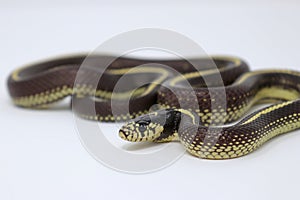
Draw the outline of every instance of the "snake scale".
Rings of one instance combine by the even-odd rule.
[[[197,157],[209,159],[224,159],[240,157],[253,151],[270,139],[276,136],[300,128],[300,72],[289,70],[276,69],[272,70],[249,71],[248,65],[241,58],[231,57],[225,57],[199,58],[187,60],[183,59],[165,60],[143,59],[98,55],[90,56],[87,67],[81,67],[87,55],[74,56],[64,57],[47,60],[20,68],[12,72],[8,79],[8,89],[15,105],[27,108],[45,108],[68,96],[72,97],[73,110],[80,116],[87,119],[99,121],[129,121],[119,130],[119,135],[122,139],[133,142],[140,141],[149,141],[160,142],[179,141],[184,145],[188,152]],[[243,117],[252,106],[261,103],[272,103],[267,107],[263,108]],[[153,104],[158,104],[157,109],[149,113]],[[122,84],[117,84],[122,80]]]

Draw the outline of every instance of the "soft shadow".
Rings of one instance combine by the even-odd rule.
[[[142,142],[140,143],[124,144],[122,147],[122,149],[129,151],[138,151],[147,149],[155,147],[162,144],[157,143],[149,142]]]

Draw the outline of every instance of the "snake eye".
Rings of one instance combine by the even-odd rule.
[[[142,132],[146,131],[147,127],[146,129],[146,126],[139,126],[138,128],[140,132]]]
[[[148,126],[150,122],[146,121],[140,121],[138,122],[139,126],[138,128],[140,132],[143,132],[147,130],[147,126]]]

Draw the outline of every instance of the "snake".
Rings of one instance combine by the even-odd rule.
[[[106,122],[127,122],[119,129],[119,137],[127,141],[136,142],[180,142],[191,155],[201,158],[218,160],[236,158],[249,154],[274,137],[298,129],[300,125],[300,72],[286,69],[274,69],[250,71],[248,64],[240,58],[231,56],[215,56],[186,59],[149,59],[123,56],[119,57],[111,55],[97,55],[89,56],[84,54],[59,57],[41,61],[18,68],[9,75],[7,82],[9,92],[14,104],[20,107],[34,109],[43,109],[48,108],[66,97],[71,96],[72,108],[77,115],[85,119]],[[258,109],[248,114],[249,110],[258,104],[270,104]],[[90,62],[85,62],[87,57]]]

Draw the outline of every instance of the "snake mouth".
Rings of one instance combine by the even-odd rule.
[[[144,141],[145,139],[145,137],[143,137],[143,134],[139,132],[134,128],[132,128],[132,126],[129,127],[125,125],[125,126],[122,127],[119,131],[119,137],[126,141],[135,142]]]
[[[132,142],[148,141],[152,141],[154,140],[160,136],[164,129],[163,126],[159,125],[160,124],[149,123],[149,125],[145,126],[141,126],[140,124],[132,122],[125,124],[119,131],[119,137],[123,139],[124,140]]]
[[[127,140],[127,136],[126,136],[124,131],[123,130],[119,130],[119,137],[123,139],[123,140]]]
[[[139,134],[136,130],[135,125],[132,123],[128,123],[123,126],[122,127],[119,131],[119,137],[123,139],[124,140],[133,142],[137,141],[141,141],[140,138]]]

